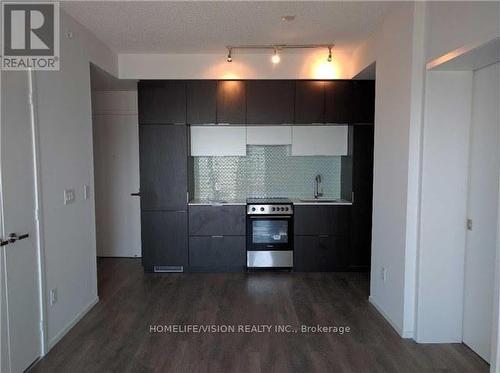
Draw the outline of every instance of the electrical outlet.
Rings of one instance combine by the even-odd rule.
[[[55,289],[51,289],[50,294],[50,301],[51,305],[52,305],[56,304],[58,299],[57,288],[53,288]]]
[[[73,189],[65,189],[64,192],[64,204],[67,205],[73,203],[75,200],[75,190]]]
[[[381,278],[384,283],[386,282],[386,279],[387,271],[385,267],[382,267],[381,272]]]
[[[88,184],[84,184],[83,189],[84,195],[84,199],[87,200],[90,198],[90,186]]]

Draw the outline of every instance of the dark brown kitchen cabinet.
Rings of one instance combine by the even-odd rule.
[[[138,85],[138,96],[139,124],[163,124],[186,123],[186,86],[185,81],[169,80],[167,81],[140,81]]]
[[[351,123],[357,123],[374,124],[375,97],[375,81],[371,80],[365,80],[367,81],[360,80],[358,81],[355,80],[351,81],[351,95],[352,107],[351,112],[352,118]]]
[[[294,231],[295,235],[348,235],[350,231],[350,214],[351,206],[347,205],[298,205],[294,207]]]
[[[195,205],[189,207],[189,233],[191,236],[232,235],[236,236],[241,235],[245,235],[246,227],[246,206],[240,205],[229,205],[215,206],[207,205],[201,206]]]
[[[186,268],[188,264],[188,254],[187,215],[187,211],[141,211],[141,232],[143,263],[144,269],[147,272],[171,270],[180,271]]]
[[[247,122],[249,125],[256,124],[292,124],[294,121],[294,116],[295,82],[284,80],[252,80],[247,82]]]
[[[187,82],[186,88],[187,106],[187,124],[211,124],[216,123],[217,103],[217,81],[213,80],[196,80]]]
[[[353,107],[352,96],[351,81],[338,80],[336,81],[325,81],[325,123],[331,123],[346,124],[351,122],[352,118],[351,112]]]
[[[353,130],[352,179],[352,189],[354,198],[351,210],[351,247],[349,259],[350,268],[354,270],[368,269],[370,265],[371,255],[372,202],[373,188],[373,159],[374,127],[365,125],[354,125]]]
[[[139,125],[140,176],[141,210],[187,210],[187,129],[186,125]]]
[[[222,272],[243,271],[246,267],[246,255],[245,236],[198,236],[189,238],[189,257],[190,271],[195,272],[210,272],[215,271]]]
[[[348,244],[347,237],[342,235],[315,235],[313,236],[295,236],[294,247],[294,269],[297,271],[309,271],[313,272],[330,271],[342,271],[346,269],[346,259],[348,252]]]
[[[310,81],[296,81],[295,98],[295,123],[300,124],[305,124],[324,123],[325,119],[325,82],[312,80]]]
[[[246,124],[246,81],[226,80],[218,81],[217,88],[217,123],[224,124]]]

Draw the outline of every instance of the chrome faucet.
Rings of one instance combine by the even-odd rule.
[[[317,176],[316,174],[315,181],[314,198],[316,198],[316,199],[322,196],[323,196],[323,192],[320,190],[322,189],[321,186],[322,179],[320,174],[318,174]]]

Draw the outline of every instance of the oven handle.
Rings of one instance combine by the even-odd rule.
[[[290,219],[293,217],[291,216],[286,215],[282,216],[248,216],[252,219]]]

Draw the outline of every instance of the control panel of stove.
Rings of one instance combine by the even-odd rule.
[[[293,215],[293,204],[267,204],[263,205],[259,204],[247,204],[247,214],[250,215]]]

